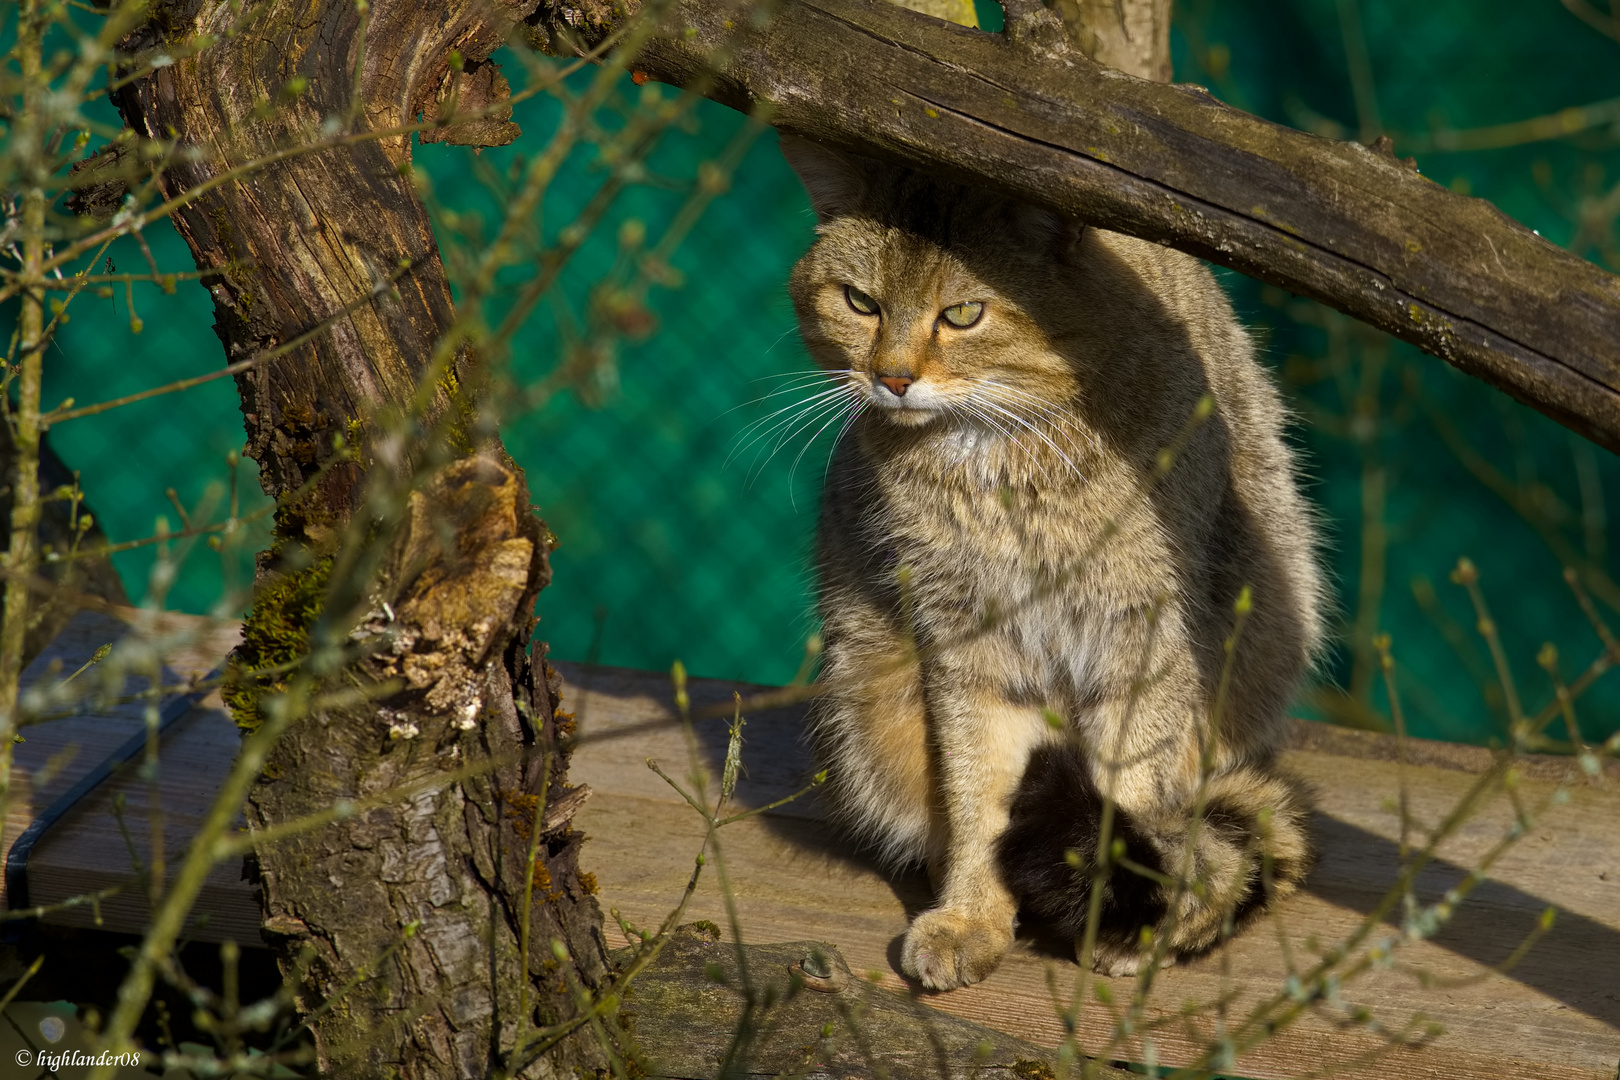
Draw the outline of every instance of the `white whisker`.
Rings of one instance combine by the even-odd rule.
[[[828,382],[850,375],[849,371],[824,371],[819,370],[812,372],[799,372],[786,375],[765,376],[750,382],[758,382],[770,380],[793,378],[795,382],[733,406],[718,415],[722,417],[741,409],[767,402],[772,398],[786,394],[797,393],[824,381]]]
[[[783,426],[794,422],[804,410],[813,409],[825,401],[835,398],[848,392],[847,386],[841,385],[825,389],[808,398],[778,409],[743,429],[737,436],[738,446],[727,455],[726,466],[744,451],[762,439],[766,438]]]
[[[1065,464],[1076,477],[1084,481],[1084,476],[1071,458],[1049,437],[1026,418],[1018,416],[1015,412],[1002,406],[991,400],[986,400],[981,403],[1043,441]]]
[[[996,430],[1031,461],[1036,460],[1026,447],[1006,428],[981,407],[986,403],[968,399],[955,403],[968,415],[979,422]]]
[[[792,325],[777,338],[772,343],[765,351],[765,355],[769,355],[769,353],[787,337],[797,332],[798,327],[796,322]]]
[[[865,398],[856,398],[856,407],[852,410],[834,438],[824,467],[823,482],[825,484],[830,471],[830,465],[839,445],[849,430],[864,412],[869,404]]]
[[[1074,449],[1079,450],[1079,445],[1073,436],[1078,436],[1091,448],[1098,449],[1095,437],[1069,413],[1037,397],[1031,393],[997,383],[992,382],[981,385],[987,397],[998,400],[1005,406],[1031,410],[1054,429]]]
[[[1001,416],[1044,442],[1072,472],[1082,479],[1086,479],[1072,459],[1041,429],[1030,422],[1028,416],[1019,416],[1016,412],[996,402],[994,393],[987,393],[980,404],[995,411],[996,415]]]
[[[799,414],[792,418],[794,425],[777,437],[769,455],[755,467],[751,469],[752,477],[757,478],[780,451],[800,433],[816,423],[829,413],[840,414],[847,404],[840,404],[836,399],[824,401],[818,401],[815,408]]]
[[[852,369],[834,369],[814,368],[796,371],[762,376],[749,380],[750,384],[771,381],[792,379],[813,381],[817,379],[841,376],[846,376],[852,373]]]
[[[722,467],[728,467],[746,452],[767,441],[775,438],[783,429],[797,423],[806,413],[813,414],[823,406],[837,399],[830,397],[825,401],[797,402],[791,409],[783,410],[784,415],[769,425],[739,438],[735,446],[728,454]]]
[[[847,388],[842,382],[836,382],[836,384],[827,385],[806,398],[800,398],[798,403],[811,402],[825,393],[838,393]],[[811,388],[806,385],[803,387],[789,387],[785,390],[779,390],[779,393],[802,393]],[[770,393],[750,403],[764,402],[770,398],[776,397],[776,393]],[[768,419],[781,413],[782,408],[791,408],[795,405],[785,405],[774,412],[762,419]],[[753,421],[757,425],[761,421]],[[754,425],[750,423],[750,428]]]
[[[790,502],[796,511],[796,496],[793,482],[798,465],[810,448],[829,427],[846,418],[847,414],[858,411],[864,403],[860,398],[853,398],[850,402],[817,430],[807,441],[796,457],[790,470],[789,481]]]
[[[1075,417],[1053,403],[1049,402],[1026,390],[991,380],[980,384],[990,395],[1002,397],[1006,404],[1017,404],[1032,407],[1057,427],[1079,436],[1094,450],[1100,449],[1093,434],[1078,423]]]
[[[812,426],[829,414],[840,410],[843,406],[839,398],[816,403],[814,407],[801,410],[755,440],[752,445],[759,444],[748,468],[749,484],[753,483],[773,458],[800,432]]]

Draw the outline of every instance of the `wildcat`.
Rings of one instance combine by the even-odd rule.
[[[789,282],[802,336],[850,419],[829,465],[818,543],[824,687],[809,726],[839,816],[892,862],[926,862],[939,898],[908,927],[901,968],[928,989],[947,989],[983,980],[1010,947],[1019,911],[1078,941],[1085,931],[1105,803],[1112,799],[1111,851],[1125,850],[1103,880],[1094,966],[1113,975],[1209,948],[1236,924],[1294,888],[1309,864],[1307,793],[1274,767],[1289,699],[1320,647],[1325,597],[1311,512],[1299,494],[1279,396],[1211,273],[1191,257],[970,188],[784,135],[782,149],[804,183],[819,221],[817,238]],[[1230,661],[1225,646],[1248,605]]]

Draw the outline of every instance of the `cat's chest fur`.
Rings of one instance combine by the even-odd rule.
[[[1112,537],[1139,524],[1128,500],[1120,498],[1121,479],[1117,465],[1091,456],[1070,473],[1032,468],[1029,454],[1002,436],[946,429],[898,450],[879,444],[858,447],[869,482],[845,497],[857,501],[871,534],[890,548],[890,562],[909,567],[918,587],[932,584],[983,601],[1084,589],[1087,563],[1104,551]]]
[[[897,601],[922,637],[940,644],[962,640],[1005,658],[997,664],[1011,683],[1039,696],[1085,694],[1100,623],[1098,611],[1115,607],[1108,565],[1113,541],[1122,530],[1141,532],[1140,515],[1117,495],[1119,479],[1097,462],[1090,462],[1097,481],[1072,474],[1054,479],[1007,467],[1017,449],[981,435],[957,457],[958,440],[948,431],[892,457],[867,448],[863,470],[870,482],[828,496],[851,501],[882,573],[904,579]]]

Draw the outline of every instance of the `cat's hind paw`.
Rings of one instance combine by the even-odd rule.
[[[936,909],[920,914],[908,929],[902,948],[901,969],[929,990],[949,990],[981,981],[993,971],[1014,939],[1011,921],[977,920],[966,914],[945,909]]]
[[[1100,974],[1111,977],[1132,977],[1138,975],[1152,960],[1151,952],[1134,946],[1125,946],[1098,941],[1093,952],[1093,970]],[[1160,970],[1173,966],[1176,961],[1175,955],[1170,953],[1159,959],[1156,967]],[[1081,954],[1082,946],[1077,941],[1076,946],[1077,957]]]

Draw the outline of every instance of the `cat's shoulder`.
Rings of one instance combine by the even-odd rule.
[[[1098,245],[1107,255],[1133,271],[1150,287],[1171,294],[1215,302],[1226,311],[1230,310],[1224,291],[1207,264],[1194,256],[1155,242],[1101,229],[1090,229],[1087,233],[1087,240]]]

